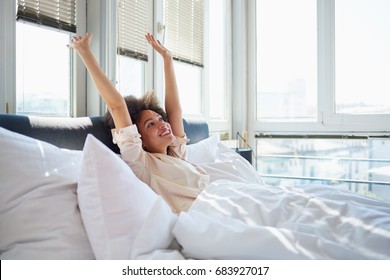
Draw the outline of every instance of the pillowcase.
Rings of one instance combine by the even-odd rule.
[[[95,259],[82,221],[77,202],[76,190],[81,154],[73,151],[62,150],[55,146],[35,139],[0,128],[0,235],[0,259]]]
[[[172,211],[166,203],[144,183],[138,179],[131,169],[119,156],[114,153],[92,135],[88,135],[85,143],[77,192],[81,214],[94,252],[97,259],[127,259],[137,257],[132,253],[134,242],[148,217],[150,212],[154,212],[153,217],[157,216],[159,220],[172,224]],[[173,236],[164,239],[152,249],[168,246]],[[162,235],[162,227],[150,228],[154,235]],[[137,248],[139,252],[145,254],[146,252]],[[164,231],[171,231],[167,227]],[[153,207],[158,211],[152,211]]]
[[[142,226],[134,242],[131,257],[133,259],[181,259],[183,258],[179,252],[179,248],[173,248],[172,243],[174,237],[172,232],[178,218],[175,214],[173,214],[168,204],[164,201],[162,197],[159,197]]]
[[[216,158],[218,147],[219,140],[219,135],[220,134],[216,133],[209,137],[194,144],[192,144],[187,146],[187,160],[192,163],[195,164],[200,164],[210,162],[214,162]]]

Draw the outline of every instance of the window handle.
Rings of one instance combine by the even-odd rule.
[[[162,33],[166,31],[165,30],[166,27],[163,23],[159,22],[157,24],[157,30],[160,35]]]
[[[159,34],[163,34],[162,39],[162,43],[165,44],[166,27],[166,25],[162,24],[164,23],[158,22],[157,25],[157,31]]]

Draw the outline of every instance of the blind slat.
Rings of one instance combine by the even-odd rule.
[[[16,18],[17,20],[26,21],[55,28],[60,30],[64,30],[69,32],[76,33],[77,29],[76,22],[76,0],[18,0],[18,6]]]
[[[144,36],[149,30],[149,11],[150,9],[148,0],[120,0],[118,3],[117,15],[118,19],[118,54],[138,59],[147,61],[148,46]]]
[[[172,52],[174,59],[191,64],[203,67],[203,52],[204,30],[204,5],[203,0],[165,0],[164,11],[164,19],[166,28],[165,43],[166,47]]]

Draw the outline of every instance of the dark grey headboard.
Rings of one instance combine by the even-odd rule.
[[[0,127],[40,140],[51,143],[61,148],[77,150],[82,150],[84,145],[85,140],[88,134],[92,134],[115,152],[119,154],[119,149],[112,141],[111,131],[101,116],[71,118],[51,117],[44,117],[4,114],[0,114]],[[190,140],[189,144],[195,143],[209,136],[209,130],[206,122],[199,120],[183,120],[185,131]]]

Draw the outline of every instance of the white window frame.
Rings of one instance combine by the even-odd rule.
[[[231,75],[232,73],[231,96],[231,119],[232,139],[236,138],[237,133],[242,133],[245,129],[248,133],[248,139],[253,139],[253,123],[250,118],[254,113],[252,106],[249,105],[254,103],[250,92],[256,92],[256,89],[252,87],[256,85],[254,78],[256,73],[253,68],[256,64],[249,62],[255,58],[255,49],[251,49],[254,45],[252,41],[255,37],[250,34],[255,31],[253,23],[255,14],[250,11],[251,7],[255,5],[255,0],[242,1],[240,0],[233,0],[231,7],[232,11],[232,24],[231,33],[232,45],[231,43],[232,64]],[[254,145],[251,141],[249,144]]]
[[[0,44],[0,60],[5,62],[0,64],[0,79],[5,82],[0,85],[0,113],[16,114],[16,18],[16,5],[15,1],[0,1],[0,37],[5,39]],[[85,83],[86,71],[81,60],[74,53],[73,66],[72,88],[73,92],[71,103],[72,103],[71,116],[84,116],[86,113],[86,107],[85,102],[86,98]],[[79,34],[85,33],[86,27],[86,17],[85,13],[86,9],[86,0],[78,0],[77,5],[77,29]]]
[[[93,36],[90,46],[93,53],[99,65],[113,84],[115,80],[113,74],[111,64],[107,61],[111,54],[111,45],[108,44],[107,35],[115,36],[110,31],[112,23],[108,20],[112,9],[112,7],[108,1],[88,1],[88,5],[86,17],[86,23],[88,27],[88,32],[91,32]],[[104,115],[106,111],[106,107],[93,82],[89,74],[86,74],[86,90],[87,94],[85,98],[86,102],[86,115],[92,116],[97,115]]]
[[[390,114],[382,115],[367,114],[361,115],[335,114],[333,107],[335,99],[335,32],[334,28],[335,12],[335,0],[317,0],[318,57],[318,99],[317,103],[318,113],[318,122],[270,121],[263,120],[259,122],[256,118],[256,76],[252,72],[256,73],[256,0],[249,0],[247,8],[248,18],[248,72],[250,73],[248,77],[248,92],[254,94],[248,94],[248,107],[249,117],[248,122],[250,126],[249,132],[253,135],[255,132],[268,133],[300,133],[304,134],[317,133],[354,134],[377,135],[390,135]]]
[[[0,42],[0,64],[0,79],[2,82],[0,85],[0,113],[15,113],[16,105],[16,55],[15,57],[16,49],[15,45],[16,43],[16,22],[15,18],[16,12],[16,5],[14,1],[0,1],[0,37],[5,39]]]
[[[205,16],[206,20],[204,25],[205,27],[204,33],[205,37],[204,43],[205,47],[204,57],[203,82],[203,91],[202,102],[204,117],[207,121],[209,125],[209,129],[211,133],[216,132],[227,132],[231,137],[232,133],[232,89],[233,83],[232,74],[233,70],[232,65],[232,32],[233,28],[232,23],[232,0],[225,0],[226,26],[225,34],[226,42],[224,51],[225,55],[226,67],[224,75],[224,81],[226,82],[225,89],[225,93],[226,102],[224,110],[225,110],[225,119],[213,119],[209,116],[212,109],[213,104],[210,104],[210,100],[209,97],[211,93],[209,91],[209,53],[208,51],[210,47],[208,37],[212,36],[209,32],[209,18],[213,16],[209,12],[209,7],[208,5],[209,1],[205,1]]]
[[[72,114],[73,117],[79,117],[87,115],[87,108],[86,104],[87,96],[86,85],[86,81],[87,71],[82,61],[78,55],[73,50],[73,78],[72,87],[73,93],[71,102],[73,107]],[[77,11],[76,17],[77,27],[77,34],[85,34],[87,25],[87,14],[86,12],[87,0],[78,0],[76,9]]]

